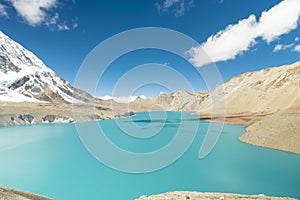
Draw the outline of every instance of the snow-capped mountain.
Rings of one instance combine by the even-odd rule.
[[[99,97],[99,99],[104,100],[114,100],[115,102],[122,103],[129,103],[134,101],[138,99],[147,99],[147,97],[143,95],[139,95],[141,96],[125,96],[117,97],[107,96]]]
[[[2,32],[0,30],[0,101],[13,102],[37,102],[60,103],[77,103],[85,101],[92,97],[82,91],[75,89],[67,82],[54,73],[55,72],[48,68],[39,58],[19,44],[11,39]],[[76,91],[76,96],[74,92],[74,91]]]

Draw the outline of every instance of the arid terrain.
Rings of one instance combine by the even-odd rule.
[[[240,141],[254,145],[266,147],[295,153],[300,154],[300,108],[298,107],[276,112],[274,114],[267,116],[260,120],[252,124],[246,128],[246,133],[239,138]]]

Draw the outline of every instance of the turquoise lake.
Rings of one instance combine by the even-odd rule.
[[[143,152],[154,151],[162,147],[174,138],[179,126],[184,126],[186,134],[190,134],[188,128],[198,124],[197,134],[191,145],[179,159],[167,167],[154,172],[137,174],[121,172],[110,168],[98,161],[86,150],[77,133],[75,124],[47,124],[0,128],[0,185],[15,188],[40,194],[60,200],[84,200],[89,199],[132,200],[140,196],[181,190],[182,191],[225,192],[247,194],[263,194],[277,196],[288,196],[300,199],[300,155],[244,144],[238,140],[239,136],[245,132],[245,126],[225,125],[221,135],[216,145],[209,155],[203,159],[198,158],[199,150],[203,142],[209,123],[193,120],[197,117],[186,113],[182,116],[180,112],[167,112],[167,120],[160,120],[158,116],[155,120],[151,120],[148,113],[137,113],[135,116],[116,120],[120,124],[129,127],[133,125],[139,129],[141,134],[159,125],[163,126],[162,130],[156,135],[148,139],[138,139],[123,133],[113,120],[98,121],[102,128],[106,130],[107,137],[121,148],[134,152]],[[89,122],[84,124],[89,127]]]

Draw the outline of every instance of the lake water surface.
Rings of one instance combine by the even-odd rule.
[[[178,127],[182,125],[188,127],[198,123],[197,134],[192,144],[182,157],[171,165],[155,172],[140,174],[135,174],[120,172],[110,168],[97,161],[85,148],[82,144],[77,133],[75,124],[47,124],[0,128],[0,185],[28,191],[51,197],[60,200],[84,200],[88,199],[131,200],[140,196],[179,190],[214,192],[227,192],[247,194],[260,194],[295,197],[300,199],[300,155],[244,144],[237,139],[245,130],[244,126],[225,125],[217,144],[211,153],[203,159],[198,158],[199,149],[205,136],[209,123],[192,120],[194,116],[187,114],[182,121],[180,112],[167,112],[167,119],[162,121],[158,119],[151,121],[148,113],[139,113],[135,116],[129,118],[119,119],[118,123],[129,124],[123,126],[128,126],[133,123],[139,127],[141,133],[156,126],[149,126],[150,123],[163,124],[163,130],[157,135],[152,137],[148,140],[134,138],[123,133],[113,120],[100,121],[101,127],[106,130],[107,136],[121,148],[134,152],[143,152],[154,151],[162,147],[175,137]],[[187,135],[189,130],[185,129]]]

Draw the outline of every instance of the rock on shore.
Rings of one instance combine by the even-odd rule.
[[[258,195],[242,195],[238,194],[220,193],[211,193],[191,192],[181,192],[178,191],[174,192],[169,192],[164,194],[160,194],[151,196],[142,196],[136,200],[234,200],[238,199],[245,200],[293,200],[293,198],[272,197],[263,195],[262,194]]]

